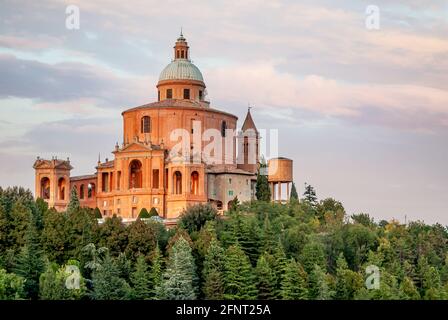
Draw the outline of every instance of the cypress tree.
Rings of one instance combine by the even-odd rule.
[[[120,273],[119,269],[110,256],[106,255],[102,260],[99,266],[93,271],[92,278],[93,290],[91,293],[91,297],[96,300],[121,300],[128,299],[130,295],[130,286],[124,279],[120,278]]]
[[[157,294],[157,298],[168,300],[188,300],[196,298],[196,294],[194,284],[196,280],[196,273],[194,260],[192,254],[192,250],[188,242],[182,237],[179,238],[171,249],[167,266],[167,268],[163,275],[163,280]]]
[[[300,265],[292,258],[287,264],[285,270],[284,277],[282,283],[282,298],[286,300],[306,300],[308,297],[308,291],[307,284],[306,273],[301,265]]]
[[[151,297],[155,297],[157,292],[156,293],[157,288],[161,286],[163,278],[162,266],[163,262],[163,258],[160,250],[158,245],[157,244],[154,250],[151,261],[152,262],[150,270],[150,275],[151,293]]]
[[[262,168],[260,168],[257,175],[256,186],[256,193],[255,193],[257,200],[269,202],[271,199],[271,191],[270,189],[267,175],[266,175],[261,172]]]
[[[319,300],[327,300],[331,299],[332,293],[328,284],[327,275],[324,271],[319,265],[315,265],[309,277],[309,295],[310,299]]]
[[[150,215],[146,208],[142,208],[138,216],[139,219],[145,218],[143,219],[150,218]]]
[[[290,199],[293,200],[298,200],[298,195],[295,184],[293,181],[292,184],[290,195]]]
[[[252,267],[248,258],[239,245],[232,245],[226,250],[224,266],[224,298],[230,300],[253,299],[257,298],[257,293]]]

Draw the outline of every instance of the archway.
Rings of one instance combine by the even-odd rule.
[[[50,199],[50,179],[47,177],[45,177],[41,179],[41,193],[40,197],[47,200]]]
[[[89,198],[93,198],[91,197],[95,196],[95,184],[93,183],[89,183],[87,189],[88,187],[87,196]]]
[[[179,172],[181,171],[176,171],[173,176],[174,195],[175,194],[181,194],[182,192],[182,174]]]
[[[138,160],[134,160],[130,162],[129,179],[129,187],[130,189],[137,188],[142,188],[142,165],[140,161]]]
[[[195,195],[199,194],[199,174],[197,171],[193,171],[191,174],[191,194]]]
[[[84,199],[84,184],[81,184],[80,186],[79,193],[79,197],[80,199]]]
[[[58,181],[58,200],[65,200],[65,196],[66,184],[65,178],[61,177]]]

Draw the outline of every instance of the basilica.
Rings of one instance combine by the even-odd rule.
[[[259,169],[260,137],[249,108],[241,128],[236,127],[238,118],[234,115],[211,106],[206,93],[206,86],[201,71],[191,62],[188,44],[182,33],[175,42],[173,60],[161,71],[157,87],[158,101],[131,108],[122,112],[123,124],[123,140],[113,148],[112,159],[98,160],[94,173],[80,176],[71,176],[72,164],[69,159],[64,160],[54,157],[50,159],[37,158],[34,164],[35,174],[35,196],[43,199],[58,211],[64,211],[69,203],[71,190],[75,187],[82,207],[99,208],[104,218],[115,214],[129,221],[136,219],[143,208],[149,210],[154,208],[166,224],[174,223],[183,210],[189,206],[201,203],[210,203],[221,213],[227,210],[235,198],[242,202],[254,199],[257,173]],[[267,173],[272,192],[272,201],[288,201],[290,185],[292,181],[292,160],[280,157],[269,160]],[[282,186],[286,184],[287,192],[282,196]]]

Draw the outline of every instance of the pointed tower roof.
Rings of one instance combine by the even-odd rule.
[[[251,108],[249,106],[245,120],[242,127],[242,131],[244,132],[249,129],[251,129],[258,133],[258,131],[256,127],[252,117],[250,111]]]

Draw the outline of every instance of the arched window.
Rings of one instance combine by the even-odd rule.
[[[79,191],[79,195],[80,199],[84,199],[84,184],[81,184],[80,187]]]
[[[65,194],[66,182],[64,178],[62,176],[58,181],[58,200],[65,200]]]
[[[50,199],[50,179],[47,177],[45,177],[41,179],[41,198],[44,199]]]
[[[191,173],[191,194],[197,195],[199,192],[199,175],[197,171],[195,171]]]
[[[151,120],[149,116],[143,116],[141,120],[141,133],[150,133],[151,127]]]
[[[178,171],[176,171],[173,176],[173,182],[174,190],[173,188],[174,194],[181,194],[182,192],[182,174]]]
[[[222,137],[225,137],[226,135],[227,124],[226,121],[223,121],[221,125],[221,133]]]
[[[93,183],[89,183],[88,186],[88,193],[87,197],[90,198],[92,198],[95,194],[95,184]]]
[[[134,160],[130,162],[129,179],[129,187],[130,189],[137,188],[142,188],[142,165],[140,161],[138,160]]]

